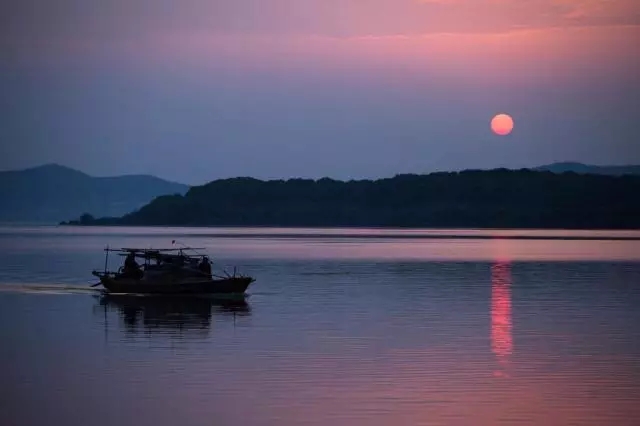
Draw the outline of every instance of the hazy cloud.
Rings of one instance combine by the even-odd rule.
[[[5,0],[0,7],[0,31],[3,39],[49,40],[53,38],[72,39],[77,38],[102,40],[127,39],[174,33],[206,33],[214,35],[228,35],[232,34],[259,35],[374,36],[400,34],[425,34],[441,32],[500,32],[523,28],[538,28],[571,26],[640,25],[640,3],[636,0],[370,0],[110,0]]]

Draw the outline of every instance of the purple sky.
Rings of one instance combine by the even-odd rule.
[[[0,169],[16,169],[55,161],[96,175],[148,173],[187,183],[202,183],[216,178],[242,175],[263,178],[312,177],[354,178],[391,176],[397,173],[506,166],[521,167],[566,160],[600,164],[640,164],[640,2],[633,0],[268,0],[20,0],[5,0],[0,7],[0,114],[2,126]],[[515,118],[515,132],[504,138],[492,134],[488,126],[493,115],[504,111]]]

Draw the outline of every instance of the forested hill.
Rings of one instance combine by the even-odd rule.
[[[329,226],[414,227],[501,227],[596,228],[640,228],[640,176],[610,176],[499,169],[490,171],[470,171],[421,175],[403,175],[374,181],[366,180],[343,182],[326,178],[315,181],[302,179],[263,181],[251,178],[217,180],[202,186],[192,187],[186,195],[160,196],[139,210],[119,218],[94,219],[86,216],[81,224],[94,225],[263,226]]]
[[[557,173],[572,172],[584,174],[622,175],[627,174],[640,175],[640,165],[614,166],[601,166],[591,165],[573,162],[560,162],[538,167],[535,169],[542,171],[549,171]]]

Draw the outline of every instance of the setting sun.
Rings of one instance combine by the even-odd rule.
[[[509,134],[513,130],[514,124],[512,117],[506,114],[499,114],[492,118],[491,124],[491,128],[494,133],[498,135],[504,136]]]

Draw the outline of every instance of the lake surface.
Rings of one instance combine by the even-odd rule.
[[[2,227],[0,235],[0,425],[28,425],[448,425],[638,425],[640,407],[640,232],[578,231],[280,229]],[[214,258],[214,272],[235,267],[257,278],[245,303],[204,299],[106,298],[87,287],[95,281],[90,270],[104,268],[104,247],[171,247],[171,242],[201,247]],[[116,268],[119,260],[112,255],[109,266]]]

